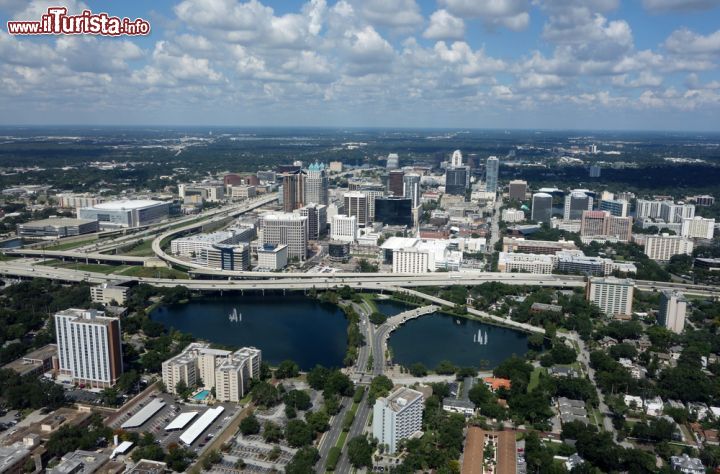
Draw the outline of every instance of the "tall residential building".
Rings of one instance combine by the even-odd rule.
[[[305,195],[306,175],[303,171],[299,170],[297,171],[283,174],[283,210],[286,212],[291,212],[304,206]]]
[[[521,201],[525,200],[527,192],[527,182],[523,180],[512,180],[509,184],[509,198]]]
[[[305,180],[305,196],[304,203],[315,203],[324,205],[328,205],[328,178],[325,165],[321,163],[316,162],[309,166]]]
[[[601,167],[598,165],[594,164],[589,167],[589,177],[592,178],[597,178],[601,176]]]
[[[179,354],[163,362],[162,367],[163,382],[168,392],[172,394],[177,394],[176,386],[181,380],[187,387],[194,387],[201,383],[203,389],[211,390],[214,386],[216,393],[216,400],[223,402],[239,402],[248,391],[251,379],[259,377],[262,355],[260,350],[253,347],[244,347],[234,352],[210,348],[207,343],[191,343]]]
[[[308,232],[308,240],[318,241],[325,233],[327,225],[327,206],[322,204],[310,203],[294,212],[307,218]]]
[[[378,398],[375,403],[373,410],[373,435],[381,445],[387,446],[386,453],[395,453],[399,442],[410,437],[422,428],[423,398],[422,393],[408,388],[402,387],[392,392],[389,396]]]
[[[681,292],[674,290],[664,290],[661,292],[660,305],[660,309],[658,317],[658,323],[669,330],[677,334],[681,334],[684,328],[687,308],[687,301]]]
[[[498,184],[499,170],[499,159],[495,156],[490,156],[486,162],[486,177],[485,181],[486,187],[486,192],[496,192]]]
[[[614,216],[621,217],[626,217],[628,212],[628,202],[624,200],[606,200],[601,200],[599,205],[599,209],[603,211],[607,211]]]
[[[463,166],[463,158],[461,150],[460,151],[459,149],[454,151],[451,157],[450,166],[453,167],[458,167]]]
[[[331,228],[331,239],[344,242],[354,242],[357,238],[358,230],[357,217],[355,216],[336,215],[332,217]]]
[[[469,173],[467,167],[462,166],[460,167],[450,167],[446,169],[445,178],[445,193],[452,195],[460,195],[464,196],[468,185]]]
[[[409,174],[404,176],[403,181],[403,197],[411,199],[411,207],[414,208],[420,206],[420,176],[416,174]]]
[[[565,196],[563,220],[580,220],[584,211],[592,210],[593,206],[593,197],[588,194],[589,190],[573,190]]]
[[[671,236],[665,232],[665,234],[650,236],[646,237],[644,252],[650,259],[662,261],[669,261],[672,256],[682,254],[691,255],[693,250],[693,241],[681,236]]]
[[[612,277],[606,277],[602,278],[590,278],[587,285],[586,299],[595,304],[600,308],[602,312],[608,316],[630,316],[632,313],[632,309],[634,289],[634,282],[629,279],[620,279]]]
[[[670,201],[664,201],[660,207],[660,218],[664,220],[667,223],[682,223],[684,219],[695,217],[695,204],[676,204]]]
[[[115,317],[106,317],[103,312],[94,310],[74,309],[68,309],[55,314],[55,325],[60,373],[71,377],[74,381],[95,388],[104,388],[113,386],[123,371],[120,320]]]
[[[531,219],[537,222],[549,223],[552,217],[553,197],[551,194],[541,192],[533,194],[532,200]]]
[[[260,216],[260,225],[261,235],[260,244],[283,245],[288,245],[288,257],[291,259],[296,258],[302,261],[306,259],[307,255],[308,231],[308,218],[297,214],[289,213],[271,213]]]
[[[344,194],[344,205],[347,216],[356,216],[358,226],[363,226],[363,227],[371,222],[369,212],[369,205],[368,207],[369,198],[366,193],[358,191],[353,191]]]
[[[388,175],[388,192],[394,196],[404,196],[404,175],[405,175],[403,170],[391,170]]]
[[[682,219],[682,227],[681,234],[683,237],[707,239],[712,239],[714,233],[715,219],[708,219],[697,216],[695,217]]]
[[[396,153],[390,153],[387,158],[386,167],[388,169],[395,169],[399,168],[399,155]]]
[[[664,201],[652,200],[636,199],[636,218],[648,218],[655,219],[660,218],[661,214],[661,210],[663,206]]]

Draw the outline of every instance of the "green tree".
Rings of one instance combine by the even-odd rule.
[[[381,325],[385,323],[387,321],[388,317],[384,314],[380,312],[375,311],[369,316],[370,322],[376,325]]]
[[[290,446],[293,447],[298,448],[310,445],[312,443],[313,435],[313,431],[309,425],[303,421],[295,419],[296,420],[290,420],[287,424],[285,432],[285,438]]]
[[[240,423],[239,428],[243,435],[252,435],[260,433],[260,424],[258,420],[253,413],[243,419]]]
[[[280,441],[283,437],[283,433],[282,428],[278,425],[270,421],[267,421],[264,426],[262,435],[264,440],[269,443],[274,443]]]
[[[293,378],[298,376],[300,370],[298,364],[291,360],[285,360],[280,363],[275,371],[275,377],[279,379]]]
[[[356,436],[349,441],[347,448],[348,458],[350,462],[355,468],[370,467],[372,466],[372,453],[373,449],[365,436]]]

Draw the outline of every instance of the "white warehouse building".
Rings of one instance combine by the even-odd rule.
[[[151,200],[123,200],[119,201],[113,201],[95,204],[94,206],[81,208],[78,211],[78,218],[82,219],[97,220],[101,228],[120,228],[137,227],[159,222],[168,218],[169,215],[170,203],[166,202]]]

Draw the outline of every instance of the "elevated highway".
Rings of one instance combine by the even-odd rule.
[[[207,219],[195,221],[187,225],[184,225],[170,229],[155,237],[152,243],[152,249],[157,257],[171,265],[189,269],[206,269],[206,267],[174,257],[165,252],[162,247],[162,242],[180,235],[200,230],[205,226],[222,221],[228,217],[234,217],[269,204],[278,199],[277,193],[274,193],[245,201],[240,205],[222,211],[212,215]]]
[[[28,249],[21,248],[17,249],[10,249],[4,250],[4,254],[10,256],[17,256],[33,258],[43,258],[79,261],[87,264],[92,263],[102,263],[132,265],[144,265],[149,261],[157,259],[147,257],[120,255],[111,255],[94,252],[81,252],[69,250],[62,250]]]

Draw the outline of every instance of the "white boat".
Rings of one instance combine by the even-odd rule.
[[[230,313],[228,317],[230,322],[238,322],[240,321],[240,317],[238,313],[236,308],[234,308],[232,312],[233,313]]]

